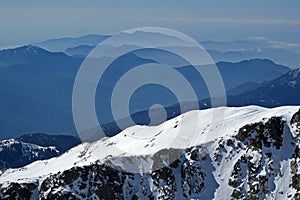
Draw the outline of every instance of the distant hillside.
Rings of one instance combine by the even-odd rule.
[[[77,71],[82,63],[83,59],[69,56],[63,53],[53,53],[36,46],[25,46],[14,49],[0,51],[0,127],[1,139],[14,137],[21,134],[41,132],[59,134],[63,133],[76,135],[76,131],[72,114],[72,94],[73,86]],[[166,56],[172,56],[160,51],[152,51],[148,50],[141,53],[129,53],[120,57],[110,66],[101,79],[101,83],[98,86],[96,96],[96,111],[102,115],[98,118],[101,124],[106,124],[114,121],[110,108],[110,99],[114,86],[123,75],[125,73],[139,65],[149,63],[157,63],[156,59],[160,59]],[[269,60],[263,59],[254,59],[235,63],[221,62],[217,64],[225,85],[226,90],[228,91],[248,82],[258,83],[257,84],[277,78],[289,70],[288,68],[277,64]],[[177,103],[176,99],[172,93],[164,88],[156,85],[145,85],[135,92],[131,99],[130,106],[130,110],[131,114],[143,111],[148,110],[151,105],[159,103],[167,107]],[[206,85],[202,78],[192,66],[176,67],[176,70],[184,76],[194,89],[199,100],[209,97]],[[240,87],[240,90],[250,91],[248,87]],[[181,87],[180,83],[174,82],[174,87]],[[149,121],[142,117],[140,121],[145,123]],[[169,117],[175,116],[170,113]],[[153,59],[146,58],[153,57]]]
[[[288,43],[280,41],[275,41],[269,38],[262,38],[256,39],[254,38],[246,40],[226,42],[219,41],[205,41],[199,42],[208,52],[214,60],[216,62],[224,61],[229,62],[237,62],[241,61],[255,58],[259,58],[263,59],[266,58],[271,60],[279,64],[285,65],[290,67],[295,68],[299,67],[300,59],[300,45],[297,43]]]
[[[107,35],[104,35],[90,34],[91,35],[87,35],[80,37],[75,37],[73,38],[69,37],[54,39],[47,40],[39,43],[33,44],[39,46],[53,52],[62,52],[69,48],[75,47],[81,45],[86,45],[93,46],[97,45],[101,42],[111,36]]]
[[[66,49],[65,52],[67,55],[75,57],[84,58],[88,55],[93,48],[95,48],[95,46],[83,45],[79,45],[81,46],[71,47]]]
[[[22,167],[37,160],[42,160],[51,158],[59,155],[59,151],[54,147],[43,147],[33,144],[22,142],[14,139],[10,139],[8,140],[4,140],[0,141],[0,170],[2,169],[13,168]]]
[[[241,94],[237,96],[229,97],[228,104],[234,106],[257,105],[268,107],[274,107],[284,105],[300,105],[300,69],[296,69],[276,79],[269,82],[270,83],[263,84],[252,91]]]
[[[77,137],[66,135],[52,135],[41,133],[36,133],[32,134],[26,134],[21,136],[16,139],[18,140],[27,143],[35,144],[40,146],[45,147],[53,146],[58,150],[60,154],[63,153],[68,150],[77,145],[81,143],[80,139],[77,138]]]

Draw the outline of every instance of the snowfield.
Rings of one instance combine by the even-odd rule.
[[[289,194],[292,196],[297,192],[288,185],[292,175],[290,165],[290,159],[285,159],[287,155],[292,155],[292,151],[290,143],[293,139],[297,137],[296,128],[289,123],[292,117],[300,108],[300,106],[286,106],[269,109],[256,106],[248,106],[246,107],[222,107],[204,110],[191,111],[176,117],[157,126],[141,126],[137,125],[126,129],[114,137],[101,139],[92,143],[83,143],[60,156],[48,160],[38,161],[19,169],[9,169],[3,172],[0,176],[0,182],[3,186],[8,185],[13,182],[24,183],[38,182],[40,184],[49,176],[68,170],[74,167],[79,167],[88,166],[94,163],[104,163],[108,160],[115,166],[123,172],[136,173],[142,175],[153,171],[152,165],[155,160],[151,157],[156,153],[164,149],[186,149],[200,145],[203,158],[207,155],[212,158],[216,158],[211,166],[203,165],[201,169],[212,176],[206,175],[204,182],[210,184],[210,190],[207,186],[204,193],[188,197],[194,199],[204,198],[213,199],[223,199],[233,194],[234,188],[228,183],[233,177],[233,171],[236,167],[235,165],[238,161],[242,172],[246,168],[240,158],[246,155],[251,157],[251,163],[259,163],[262,158],[263,154],[258,154],[255,149],[250,151],[243,147],[239,148],[229,147],[222,150],[223,143],[234,137],[238,134],[240,128],[248,124],[259,123],[266,123],[271,117],[279,117],[286,122],[285,125],[282,146],[280,150],[274,149],[270,150],[274,158],[272,162],[276,167],[281,167],[280,178],[274,175],[273,180],[267,184],[271,192],[267,194],[264,198],[271,199],[278,198],[282,199]],[[177,188],[177,198],[185,198],[183,188]],[[269,173],[268,168],[262,168],[258,175],[264,176]],[[180,156],[173,159],[165,159],[168,165]],[[267,147],[262,147],[262,152],[269,151]],[[127,157],[134,158],[129,163]],[[245,176],[239,173],[235,176]]]

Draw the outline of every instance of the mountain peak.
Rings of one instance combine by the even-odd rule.
[[[45,50],[40,47],[32,45],[26,45],[15,49],[15,51],[17,51],[25,53],[28,55],[41,55],[42,52],[44,56],[45,53],[51,53]]]
[[[0,53],[1,54],[5,54],[9,56],[10,55],[22,56],[39,55],[45,55],[51,52],[49,52],[42,48],[37,46],[31,45],[23,45],[25,46],[17,47],[17,48],[1,50]]]
[[[64,57],[68,58],[69,56],[61,52],[51,52],[40,47],[33,45],[25,45],[12,49],[1,50],[0,53],[0,66],[10,66],[14,65],[27,64],[25,63],[32,65],[32,63],[45,63],[47,59],[49,63],[58,62],[56,61],[60,58],[57,57]]]

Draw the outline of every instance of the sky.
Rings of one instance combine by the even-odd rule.
[[[8,47],[37,42],[53,38],[68,37],[76,37],[91,33],[102,34],[112,34],[121,31],[133,28],[150,26],[170,28],[181,32],[190,36],[199,41],[209,40],[224,41],[229,41],[242,40],[253,37],[265,37],[281,41],[299,43],[300,27],[300,0],[228,0],[224,1],[216,0],[188,0],[184,1],[170,0],[87,0],[53,0],[49,1],[41,0],[2,0],[0,3],[0,48]]]

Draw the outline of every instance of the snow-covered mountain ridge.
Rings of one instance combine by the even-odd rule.
[[[44,147],[37,145],[20,141],[15,139],[7,139],[9,140],[4,140],[0,141],[0,170],[10,168],[16,168],[24,166],[28,164],[37,160],[43,160],[58,156],[59,155],[59,151],[53,146]]]
[[[0,177],[0,197],[4,199],[11,197],[19,197],[24,194],[35,199],[180,199],[300,199],[300,159],[299,144],[300,114],[299,106],[288,106],[269,109],[253,106],[248,107],[234,108],[223,107],[186,113],[155,127],[138,126],[130,127],[114,137],[101,139],[93,143],[84,143],[70,150],[59,157],[44,161],[38,161],[19,169],[11,169],[4,171]]]

